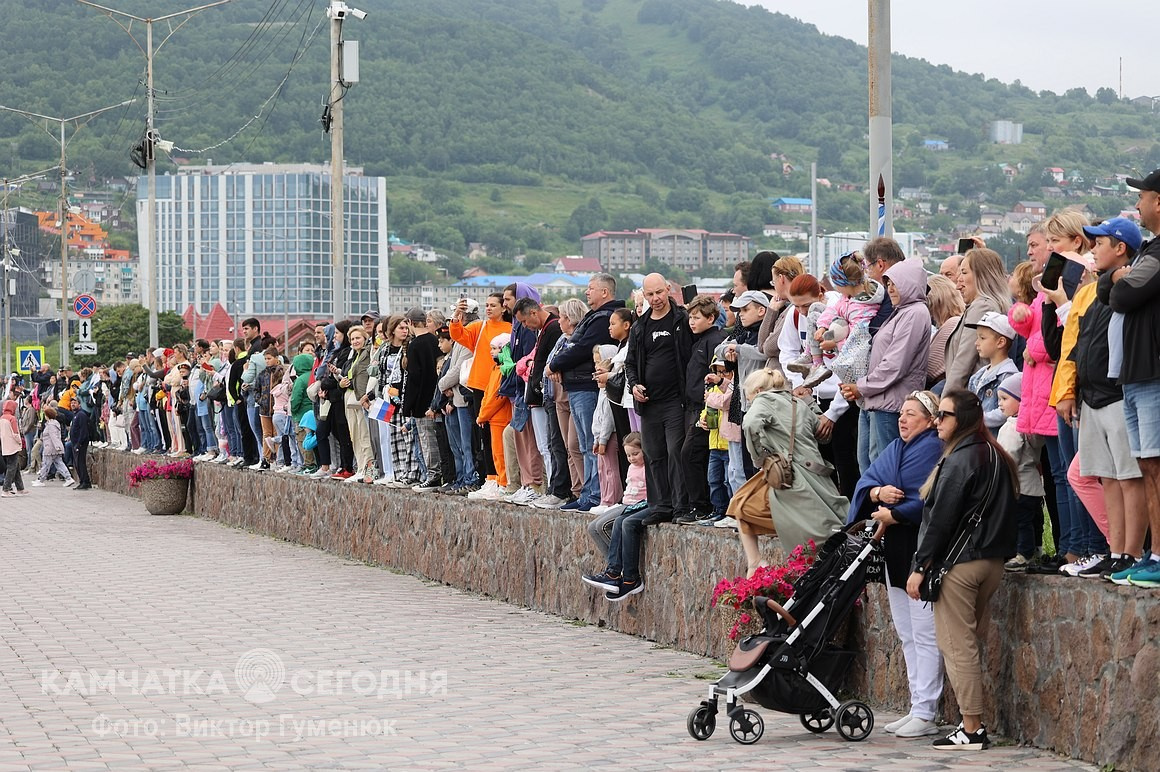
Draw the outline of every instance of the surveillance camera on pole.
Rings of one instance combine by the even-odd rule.
[[[328,8],[328,17],[334,20],[344,20],[348,14],[360,20],[366,19],[369,14],[365,11],[347,6],[342,0],[333,0],[331,4]]]

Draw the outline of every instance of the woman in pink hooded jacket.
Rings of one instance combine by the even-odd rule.
[[[27,494],[21,476],[18,455],[23,447],[23,441],[16,418],[17,403],[13,400],[4,401],[3,413],[0,417],[0,451],[3,455],[6,467],[3,491],[0,495],[8,497]],[[12,492],[15,484],[17,493]]]

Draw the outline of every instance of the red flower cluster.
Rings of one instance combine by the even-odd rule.
[[[721,580],[714,589],[711,606],[726,605],[740,611],[743,607],[752,608],[752,599],[757,596],[769,597],[783,604],[793,592],[793,584],[810,568],[816,557],[816,545],[811,539],[807,545],[797,545],[783,565],[759,567],[752,577],[739,577]],[[753,617],[744,611],[730,630],[730,638],[736,641],[741,626],[752,621]]]
[[[131,489],[137,487],[144,481],[159,479],[192,479],[194,466],[191,460],[183,460],[162,464],[154,460],[150,460],[133,468],[128,474]]]

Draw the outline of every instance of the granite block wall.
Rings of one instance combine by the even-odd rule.
[[[733,645],[720,639],[710,605],[712,587],[722,578],[741,574],[745,563],[735,534],[717,529],[663,525],[649,531],[642,563],[646,592],[622,604],[611,604],[578,580],[581,573],[603,569],[603,560],[586,533],[588,515],[526,508],[464,499],[198,464],[188,513],[375,565],[392,568],[525,607],[618,630],[695,653],[724,658]],[[1015,740],[1120,769],[1152,769],[1149,751],[1160,737],[1160,595],[1095,580],[1009,575],[992,602],[983,645],[988,694],[995,709],[987,721],[992,728]],[[851,634],[861,652],[845,689],[876,706],[904,712],[909,706],[904,663],[891,622],[884,588],[872,584],[855,616]],[[94,452],[93,480],[102,489],[133,495],[124,476],[141,458],[108,450]],[[949,693],[944,705],[945,718],[958,722],[957,707]],[[780,557],[776,539],[765,544],[772,560]]]

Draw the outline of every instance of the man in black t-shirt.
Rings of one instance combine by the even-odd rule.
[[[681,449],[685,436],[684,413],[684,375],[690,359],[692,340],[686,309],[671,303],[668,284],[662,275],[654,273],[644,278],[643,289],[650,310],[630,330],[625,370],[627,386],[631,389],[641,421],[642,448],[646,459],[646,481],[651,523],[671,521],[676,508],[684,508],[686,495],[681,476]]]

